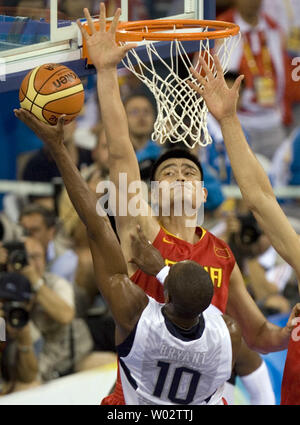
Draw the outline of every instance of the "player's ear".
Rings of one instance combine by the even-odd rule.
[[[166,287],[164,287],[164,301],[166,304],[170,303],[171,299],[170,298],[169,293]]]
[[[203,199],[203,203],[206,203],[207,199],[208,193],[207,189],[204,187],[202,187]]]

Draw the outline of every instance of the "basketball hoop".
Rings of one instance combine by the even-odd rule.
[[[208,109],[203,99],[189,86],[188,81],[192,81],[195,85],[199,85],[189,70],[192,66],[201,74],[203,68],[198,58],[203,57],[214,75],[217,73],[212,54],[218,55],[224,74],[228,69],[229,60],[240,39],[240,30],[238,25],[221,21],[172,19],[120,22],[116,35],[116,41],[123,45],[133,42],[137,42],[139,46],[144,46],[144,49],[130,49],[123,61],[123,65],[145,84],[153,94],[157,105],[157,117],[152,135],[152,139],[162,144],[166,142],[176,143],[183,142],[191,149],[197,145],[206,146],[211,143],[212,139],[207,130],[207,117]],[[185,42],[195,42],[195,47],[192,51],[197,53],[197,60],[193,63],[185,47]],[[156,42],[164,42],[169,52],[165,56],[171,58],[168,63],[160,53],[159,47],[162,43]],[[179,73],[180,64],[185,68],[187,76],[182,78]],[[215,43],[212,51],[212,43]]]

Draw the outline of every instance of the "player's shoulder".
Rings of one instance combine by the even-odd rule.
[[[233,339],[238,343],[240,340],[242,336],[242,334],[240,326],[236,320],[230,316],[223,314],[222,317],[227,327],[231,337],[231,339]]]

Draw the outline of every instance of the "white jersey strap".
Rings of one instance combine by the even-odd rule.
[[[170,267],[168,266],[164,266],[166,267],[163,267],[160,271],[156,276],[156,277],[161,284],[163,285],[169,273],[170,269]]]

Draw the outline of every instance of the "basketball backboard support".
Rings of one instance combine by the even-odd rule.
[[[96,72],[86,66],[86,60],[82,58],[82,44],[81,35],[76,24],[76,18],[69,18],[69,14],[59,10],[58,0],[50,0],[50,9],[28,9],[0,8],[0,93],[18,89],[23,78],[31,69],[46,63],[62,63],[74,70],[81,77],[86,76]],[[160,17],[181,19],[215,19],[215,0],[113,0],[113,7],[122,7],[121,21],[136,20],[136,10],[151,11]]]

